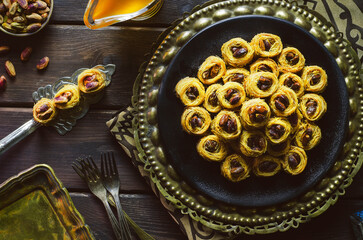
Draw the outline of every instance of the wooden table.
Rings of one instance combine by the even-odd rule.
[[[85,28],[82,19],[87,0],[60,0],[55,2],[54,12],[49,25],[35,36],[26,38],[14,38],[0,32],[0,45],[10,45],[11,53],[0,57],[0,74],[8,77],[8,85],[5,91],[0,92],[0,138],[4,137],[32,117],[32,92],[41,86],[52,83],[62,76],[69,76],[78,68],[110,63],[116,64],[116,69],[111,86],[107,89],[105,97],[97,104],[92,106],[88,114],[78,122],[72,131],[63,136],[58,135],[53,128],[42,127],[0,157],[0,182],[35,164],[44,163],[50,165],[68,190],[77,208],[93,231],[96,238],[104,240],[115,239],[102,203],[91,194],[86,185],[72,169],[70,164],[81,154],[90,154],[98,159],[101,151],[114,151],[117,157],[121,183],[121,200],[125,210],[131,218],[158,240],[187,239],[155,196],[108,130],[105,124],[117,111],[126,107],[130,104],[133,83],[141,63],[145,60],[144,55],[149,52],[151,46],[161,32],[184,13],[189,11],[196,5],[206,1],[200,0],[166,0],[160,12],[151,19],[141,22],[127,22],[95,31]],[[263,236],[246,236],[239,239],[324,239],[328,240],[354,239],[349,217],[352,213],[363,208],[363,170],[356,177],[344,196],[324,214],[313,220],[287,232]],[[11,80],[5,73],[4,62],[9,59],[14,63],[17,73],[16,79]],[[48,68],[42,72],[38,72],[35,67],[38,60],[46,55],[51,59]],[[33,54],[28,62],[22,63],[19,57],[21,50],[27,46],[33,47]]]

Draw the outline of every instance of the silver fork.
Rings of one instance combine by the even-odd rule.
[[[108,191],[112,196],[115,202],[120,226],[121,232],[123,239],[127,239],[127,240],[131,239],[131,232],[123,210],[120,202],[119,195],[120,182],[117,168],[113,152],[108,152],[106,153],[101,153],[101,168],[102,178],[103,184]]]
[[[107,199],[107,192],[103,185],[98,167],[96,165],[91,157],[84,159],[77,159],[78,164],[74,162],[72,163],[72,167],[81,178],[86,181],[91,192],[101,200],[105,208],[111,223],[112,227],[117,239],[123,240],[117,222],[118,222],[114,214],[111,209]]]

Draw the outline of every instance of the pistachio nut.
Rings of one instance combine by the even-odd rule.
[[[49,62],[49,58],[47,57],[48,56],[44,57],[41,59],[40,60],[36,67],[37,67],[38,70],[42,70],[46,68],[48,66]]]
[[[41,25],[40,23],[35,23],[28,25],[25,29],[26,32],[34,32],[40,29]]]
[[[6,12],[6,8],[4,4],[2,3],[0,3],[0,14],[2,14]]]
[[[30,47],[26,47],[21,53],[20,57],[21,61],[26,62],[24,61],[28,61],[32,52],[32,48]]]
[[[10,51],[10,47],[8,46],[0,46],[0,54],[5,54],[9,52]]]
[[[26,9],[28,8],[28,1],[26,0],[17,0],[17,1],[21,8]]]
[[[51,4],[51,0],[44,0],[44,2],[46,2],[49,7]]]
[[[7,9],[10,9],[11,5],[12,5],[11,0],[3,0],[3,3]]]
[[[22,16],[17,16],[13,18],[13,21],[19,23],[23,23],[27,20]]]
[[[23,23],[13,22],[10,24],[13,29],[19,30],[23,30],[25,27],[25,25]]]
[[[44,9],[48,7],[47,3],[43,1],[39,0],[35,2],[38,4],[38,9]]]
[[[37,13],[40,14],[51,12],[50,11],[49,7],[44,8],[46,9],[39,9],[38,8]]]
[[[30,3],[28,6],[28,7],[25,12],[28,14],[29,14],[36,11],[38,8],[38,3],[34,2],[35,3]]]
[[[4,21],[4,19],[2,15],[0,15],[0,23],[1,25]]]
[[[9,23],[5,22],[1,24],[3,25],[2,26],[5,30],[13,32],[14,30]]]
[[[2,75],[0,78],[0,91],[5,89],[6,85],[6,80],[5,76]]]
[[[17,2],[13,2],[9,10],[10,15],[14,15],[16,12],[18,7],[18,3]]]
[[[43,13],[42,15],[41,13],[42,21],[45,21],[47,19],[48,15],[48,13]]]
[[[42,18],[39,14],[35,13],[33,13],[29,15],[26,15],[26,18],[31,21],[39,22],[43,19]]]
[[[8,60],[5,63],[5,67],[6,71],[10,77],[15,77],[16,75],[16,73],[14,65]]]

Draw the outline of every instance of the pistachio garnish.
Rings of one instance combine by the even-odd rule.
[[[44,57],[41,59],[40,60],[36,67],[37,67],[38,70],[42,70],[46,68],[48,66],[49,62],[49,58],[47,57],[48,56]]]
[[[10,15],[14,15],[16,12],[19,5],[17,2],[13,2],[9,10]]]
[[[35,2],[38,4],[38,9],[44,9],[48,7],[47,3],[43,1],[38,0],[38,1]]]
[[[15,67],[14,66],[11,62],[7,60],[5,63],[5,67],[6,71],[10,77],[15,77],[16,75]]]
[[[20,57],[21,61],[26,62],[24,61],[28,61],[32,52],[32,48],[30,47],[26,47],[21,53]]]
[[[0,91],[5,89],[6,85],[6,80],[5,76],[2,75],[0,78]]]

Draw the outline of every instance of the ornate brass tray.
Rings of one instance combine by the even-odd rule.
[[[345,188],[351,184],[353,177],[360,168],[363,160],[361,150],[363,130],[362,113],[363,94],[361,81],[359,75],[360,64],[359,60],[347,41],[342,38],[342,34],[336,32],[333,26],[316,13],[282,1],[264,0],[237,0],[219,2],[213,1],[194,9],[191,14],[176,23],[161,36],[148,63],[141,67],[140,74],[134,86],[133,102],[136,112],[133,124],[136,142],[140,157],[146,159],[145,167],[161,193],[185,214],[213,229],[228,233],[232,235],[242,233],[252,234],[285,231],[321,214],[337,201],[338,197],[345,193]],[[345,79],[349,95],[350,113],[348,134],[344,140],[344,146],[337,160],[329,171],[319,182],[306,192],[295,198],[286,202],[266,207],[240,207],[219,202],[197,191],[185,182],[177,173],[166,157],[160,140],[157,117],[157,98],[161,81],[171,60],[185,43],[200,31],[215,23],[230,18],[244,15],[266,15],[286,20],[295,24],[308,31],[322,43],[334,57]]]
[[[53,239],[94,239],[88,226],[84,224],[84,219],[76,209],[67,191],[54,174],[53,170],[49,166],[44,164],[40,164],[20,173],[20,174],[11,178],[7,181],[0,185],[0,239],[44,239],[48,240]]]

